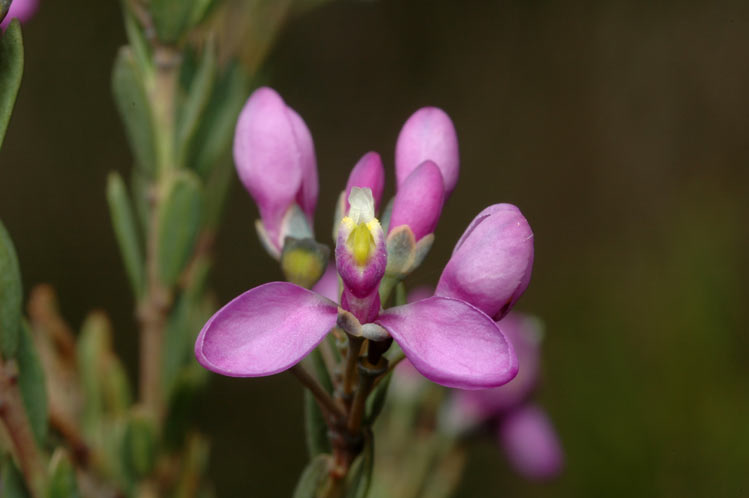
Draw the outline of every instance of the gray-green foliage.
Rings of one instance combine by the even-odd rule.
[[[0,354],[7,359],[14,356],[17,351],[19,331],[21,322],[22,290],[20,271],[16,254],[12,241],[1,221],[0,224]]]
[[[14,105],[21,81],[24,63],[23,44],[20,23],[16,20],[12,20],[4,33],[0,31],[0,145],[1,147]]]

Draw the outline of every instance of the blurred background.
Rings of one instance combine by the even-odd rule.
[[[434,249],[410,284],[435,283],[460,233],[477,212],[490,203],[512,202],[522,209],[535,231],[536,259],[532,283],[517,308],[542,316],[547,328],[541,401],[554,420],[567,454],[567,471],[553,483],[529,483],[511,474],[492,440],[474,444],[459,496],[653,496],[736,497],[749,495],[749,304],[749,230],[749,5],[745,2],[550,2],[539,0],[492,2],[390,1],[335,1],[288,20],[268,58],[264,76],[305,119],[316,141],[321,189],[316,231],[323,242],[330,230],[334,202],[356,160],[369,149],[380,152],[391,174],[395,139],[404,120],[421,105],[439,105],[453,117],[460,139],[462,167],[459,184],[444,210]],[[127,176],[132,161],[110,92],[110,74],[116,50],[125,40],[118,2],[42,2],[38,15],[24,27],[27,71],[0,158],[0,213],[17,246],[26,288],[47,281],[58,290],[64,315],[77,326],[91,308],[104,308],[114,319],[117,343],[134,379],[137,341],[132,302],[109,220],[104,193],[106,173],[114,168]],[[202,428],[213,437],[212,474],[219,496],[288,496],[307,458],[303,438],[301,390],[288,374],[257,380],[214,378],[199,414]],[[283,278],[253,234],[257,209],[236,181],[219,236],[213,283],[220,303],[261,282]]]

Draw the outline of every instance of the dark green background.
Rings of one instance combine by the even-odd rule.
[[[289,22],[267,64],[271,83],[306,120],[316,141],[321,184],[317,233],[326,240],[335,199],[355,161],[367,150],[378,150],[387,164],[391,193],[393,145],[401,124],[419,105],[441,105],[453,118],[460,138],[462,165],[460,183],[444,210],[433,252],[411,281],[432,284],[469,219],[490,202],[513,202],[522,208],[536,234],[536,263],[530,288],[517,307],[544,317],[548,330],[544,351],[545,382],[540,396],[558,427],[567,455],[566,474],[552,484],[529,484],[513,476],[490,441],[476,446],[460,496],[591,496],[737,497],[749,495],[749,337],[747,333],[747,205],[749,189],[749,7],[746,2],[552,2],[521,0],[510,2],[351,2],[333,3]],[[118,344],[134,376],[136,337],[128,288],[109,224],[104,195],[105,176],[112,168],[127,173],[131,159],[108,89],[113,56],[124,39],[118,2],[43,2],[38,16],[25,27],[26,71],[17,107],[0,156],[0,214],[16,242],[26,287],[50,281],[59,291],[65,315],[76,325],[90,308],[105,308],[115,320]],[[300,391],[289,375],[257,380],[215,379],[199,414],[203,428],[214,436],[212,473],[220,496],[287,496],[305,461]],[[236,181],[219,240],[214,282],[221,303],[253,285],[281,277],[254,237],[255,206]]]

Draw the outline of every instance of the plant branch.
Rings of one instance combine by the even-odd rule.
[[[0,358],[0,417],[7,430],[13,446],[14,452],[22,472],[34,498],[42,498],[44,495],[46,476],[45,458],[38,447],[29,423],[24,403],[17,385],[17,373],[14,362],[7,362]]]
[[[338,419],[345,419],[345,414],[341,408],[325,390],[316,379],[309,374],[301,365],[298,364],[290,368],[291,373],[298,379],[301,384],[308,388],[321,406],[328,414],[332,415]]]

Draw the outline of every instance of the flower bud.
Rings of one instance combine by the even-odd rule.
[[[443,178],[440,170],[434,162],[427,160],[417,167],[400,186],[394,200],[389,226],[389,234],[400,226],[406,225],[410,228],[416,243],[425,236],[433,233],[439,219],[445,198]]]
[[[374,216],[374,201],[370,190],[353,187],[349,199],[350,205],[349,214],[341,220],[335,254],[336,258],[336,266],[344,284],[344,292],[342,298],[342,304],[346,310],[346,302],[347,296],[361,299],[370,297],[373,293],[377,294],[376,290],[384,274],[387,261],[387,255],[384,235],[378,220]]]
[[[22,23],[24,23],[31,19],[36,12],[38,7],[38,0],[15,0],[11,2],[4,19],[0,13],[0,29],[5,29],[9,24],[12,19],[17,19]],[[4,5],[6,2],[0,2],[0,5]]]
[[[348,200],[353,187],[370,188],[374,201],[374,209],[376,213],[379,209],[380,202],[384,188],[385,178],[385,171],[379,154],[375,152],[367,152],[356,164],[350,174],[347,183],[345,194],[346,213],[350,207]]]
[[[498,320],[505,315],[526,289],[530,279],[533,260],[533,234],[530,227],[518,208],[510,204],[496,204],[485,209],[474,219],[459,240],[440,278],[435,295],[457,298],[468,302]]]
[[[414,170],[426,160],[431,160],[438,166],[442,174],[444,182],[444,189],[447,195],[451,193],[457,183],[459,170],[459,156],[457,135],[453,124],[449,116],[441,109],[434,107],[425,107],[418,110],[407,120],[402,129],[397,140],[395,157],[396,177],[397,184],[399,191],[402,185]]]
[[[505,452],[510,463],[517,472],[530,479],[548,479],[557,475],[562,469],[564,465],[564,454],[557,435],[546,413],[536,406],[526,405],[508,414],[499,425],[499,441]]]
[[[301,117],[284,103],[283,99],[272,89],[263,87],[253,92],[240,114],[235,132],[234,155],[237,171],[242,182],[257,203],[263,227],[269,243],[280,253],[285,236],[289,235],[283,228],[283,221],[289,211],[295,204],[299,206],[311,231],[318,192],[318,182],[314,147],[310,133]]]

